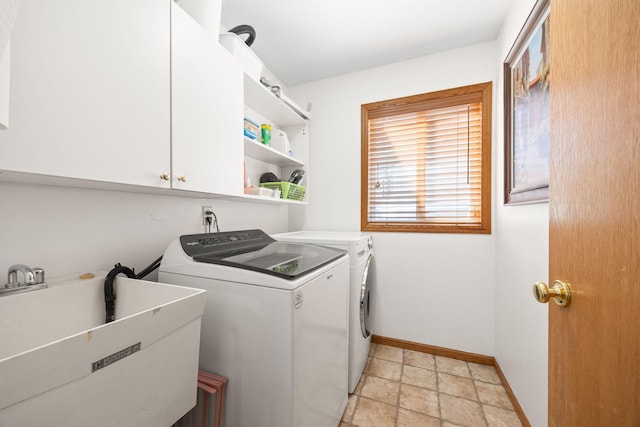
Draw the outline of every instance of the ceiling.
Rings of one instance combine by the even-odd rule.
[[[485,41],[493,40],[497,37],[511,0],[292,0],[224,0],[222,8],[222,26],[228,29],[241,24],[250,24],[256,30],[256,39],[252,47],[263,62],[285,85],[291,86],[435,53]]]

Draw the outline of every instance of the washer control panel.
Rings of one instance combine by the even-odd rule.
[[[180,242],[182,247],[186,254],[192,257],[207,254],[222,254],[231,252],[235,252],[240,249],[263,247],[275,241],[275,240],[261,230],[257,229],[253,230],[246,230],[214,233],[187,235],[180,236]]]

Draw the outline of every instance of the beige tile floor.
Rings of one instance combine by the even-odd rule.
[[[348,404],[339,427],[452,427],[456,426],[475,427],[509,427],[522,425],[517,416],[494,368],[487,366],[379,344],[372,344],[366,368],[354,393],[349,396]]]

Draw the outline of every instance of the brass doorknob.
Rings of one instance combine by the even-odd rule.
[[[176,179],[179,181],[184,183],[184,181],[185,183],[187,179],[186,176],[182,175],[184,176],[180,176]]]
[[[160,177],[163,180],[169,180],[170,176],[170,174],[165,172],[166,173],[161,174]]]
[[[556,304],[562,307],[568,306],[571,301],[571,288],[570,284],[559,280],[555,280],[550,289],[544,282],[536,282],[533,286],[533,293],[536,300],[541,303],[547,303],[552,297]]]

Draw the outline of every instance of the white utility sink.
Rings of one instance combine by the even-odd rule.
[[[0,427],[43,426],[170,426],[195,405],[196,398],[201,316],[204,310],[205,296],[202,290],[118,277],[116,281],[116,321],[105,324],[104,282],[105,272],[96,272],[94,278],[81,279],[77,276],[48,281],[49,288],[0,297]]]

